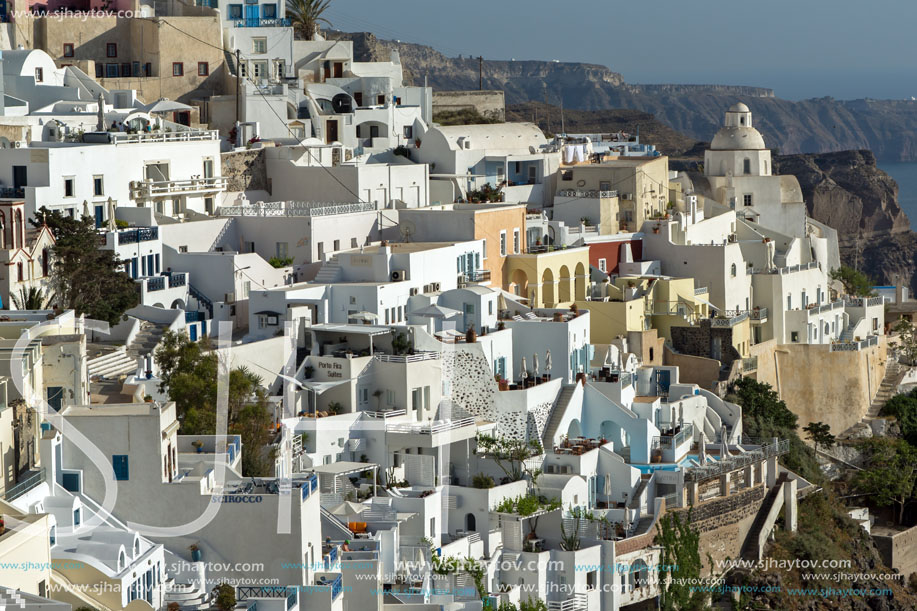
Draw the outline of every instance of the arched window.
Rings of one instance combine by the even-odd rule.
[[[740,118],[740,125],[744,126],[745,124],[745,118],[746,117],[742,116]]]
[[[467,513],[465,519],[465,531],[476,531],[476,519],[473,513]]]
[[[733,263],[732,262],[730,271],[732,277],[736,277],[737,273],[737,267],[735,263]]]

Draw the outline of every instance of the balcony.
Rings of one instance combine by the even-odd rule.
[[[374,354],[375,358],[382,362],[397,363],[407,363],[420,362],[430,360],[437,360],[441,358],[441,353],[433,351],[418,351],[413,354],[401,355],[392,355],[380,353]]]
[[[118,244],[123,245],[134,244],[142,242],[158,240],[158,226],[151,227],[141,227],[134,229],[124,230],[116,232]]]
[[[43,482],[45,477],[45,468],[31,472],[23,477],[20,481],[6,490],[2,497],[5,502],[10,502],[22,496]]]
[[[196,141],[220,141],[219,130],[181,130],[172,132],[146,133],[135,134],[119,133],[112,133],[114,144],[118,145],[148,143],[179,142]]]
[[[317,490],[318,486],[318,477],[314,474],[302,482],[301,489],[301,500],[304,501],[313,493]]]
[[[756,307],[749,313],[751,321],[758,324],[766,322],[768,318],[768,311],[766,307]]]
[[[22,187],[16,188],[17,187],[2,186],[0,189],[0,198],[9,199],[16,199],[25,197],[25,191]]]
[[[168,275],[168,283],[170,288],[183,287],[187,285],[187,280],[188,274],[183,272],[181,273],[177,273],[173,272]]]
[[[182,180],[153,181],[147,180],[130,182],[130,198],[137,201],[161,199],[181,195],[199,195],[222,192],[226,186],[226,179],[222,177],[212,177],[210,178],[202,178]]]
[[[423,423],[398,423],[386,424],[385,430],[387,434],[397,436],[398,442],[409,446],[429,448],[434,448],[460,441],[464,441],[475,437],[477,429],[474,417],[469,417],[455,420],[435,421]]]
[[[247,19],[235,20],[232,22],[234,27],[242,28],[259,27],[290,27],[292,21],[288,18],[245,18]]]
[[[694,295],[696,296],[703,295],[708,293],[708,288],[706,287],[696,287],[694,290]]]
[[[878,336],[873,335],[868,337],[864,340],[860,341],[836,342],[831,344],[830,352],[854,352],[862,350],[868,347],[878,345]]]
[[[490,282],[491,278],[491,274],[490,270],[478,270],[474,271],[464,272],[458,275],[458,285],[460,288],[468,285],[469,284],[485,282]]]
[[[582,190],[568,189],[566,190],[559,190],[556,194],[560,197],[567,197],[585,199],[606,199],[618,197],[618,190]]]
[[[693,424],[689,423],[678,430],[674,433],[660,435],[659,440],[659,447],[664,450],[675,450],[684,444],[685,442],[693,440],[694,429]]]
[[[709,319],[712,327],[724,328],[727,327],[732,327],[740,323],[749,318],[749,312],[745,310],[725,310],[718,312],[716,317]]]
[[[352,214],[362,212],[369,212],[377,210],[377,205],[371,202],[349,203],[305,202],[287,201],[289,202],[264,202],[252,205],[234,206],[221,206],[218,210],[218,216],[264,216],[311,217]]]
[[[146,286],[147,292],[152,292],[165,290],[166,286],[166,280],[164,276],[156,276],[145,279]]]

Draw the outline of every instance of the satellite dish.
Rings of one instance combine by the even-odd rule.
[[[416,227],[413,221],[409,220],[404,220],[399,223],[399,228],[402,238],[404,242],[410,242],[412,237],[416,232]]]

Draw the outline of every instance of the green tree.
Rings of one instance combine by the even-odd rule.
[[[209,345],[206,340],[196,344],[183,334],[166,331],[154,356],[161,378],[160,390],[168,393],[170,399],[175,402],[182,434],[210,435],[216,433],[216,413],[218,358],[214,352],[208,351]],[[274,453],[268,448],[272,438],[272,419],[266,394],[260,386],[260,379],[252,372],[243,367],[232,368],[229,374],[228,427],[230,433],[240,435],[243,444],[242,465],[243,475],[270,475]]]
[[[833,280],[839,281],[843,285],[845,292],[849,295],[862,297],[875,296],[875,291],[871,288],[874,284],[870,278],[863,273],[853,268],[845,266],[831,270],[829,277]]]
[[[917,447],[917,389],[913,389],[908,393],[896,395],[887,401],[882,410],[882,414],[892,416],[896,418],[901,431],[902,437],[906,440],[913,446]]]
[[[790,411],[784,402],[769,384],[760,382],[746,377],[738,379],[733,385],[732,391],[738,404],[743,407],[743,424],[746,419],[753,419],[779,427],[796,428],[798,417]]]
[[[298,39],[312,40],[317,32],[321,23],[331,25],[329,21],[321,16],[330,6],[331,0],[286,0],[286,13],[291,22],[295,33]]]
[[[835,435],[831,434],[829,425],[822,422],[811,422],[803,428],[806,433],[809,440],[813,442],[816,453],[820,444],[823,449],[831,449],[834,445],[836,441]]]
[[[55,237],[56,243],[52,250],[54,261],[51,271],[51,282],[61,307],[72,309],[93,319],[106,321],[112,326],[116,325],[125,311],[139,303],[139,292],[135,282],[122,268],[124,263],[118,259],[114,251],[101,249],[93,218],[86,216],[77,219],[64,215],[59,211],[50,211],[43,206],[31,223],[35,226],[47,225]]]
[[[232,611],[236,606],[237,601],[234,588],[230,585],[224,583],[215,587],[212,592],[212,596],[215,606],[221,611]]]
[[[898,336],[900,351],[904,362],[909,364],[913,363],[917,363],[917,328],[907,318],[901,318],[896,323],[892,329]]]
[[[55,297],[53,293],[47,294],[39,287],[29,287],[27,290],[24,286],[20,290],[18,295],[11,295],[12,300],[17,309],[22,310],[42,310],[51,309]]]
[[[660,593],[660,608],[664,611],[699,611],[705,608],[705,596],[703,592],[697,591],[689,584],[700,577],[701,563],[699,548],[699,533],[691,525],[691,510],[684,522],[678,513],[667,513],[659,521],[655,541],[662,549],[659,575],[661,588]]]
[[[902,522],[906,505],[914,499],[917,494],[917,448],[903,440],[883,437],[877,437],[864,440],[859,445],[866,458],[864,470],[857,473],[854,479],[854,486],[860,492],[871,497],[874,503],[880,507],[895,507],[898,524]]]
[[[511,481],[518,481],[522,479],[524,474],[528,474],[534,484],[541,474],[541,470],[532,468],[525,462],[530,458],[542,454],[543,450],[542,445],[536,439],[528,442],[523,440],[479,434],[477,438],[476,452],[494,460],[497,465]]]
[[[546,602],[540,599],[535,599],[529,598],[520,602],[519,611],[547,611],[547,607]]]

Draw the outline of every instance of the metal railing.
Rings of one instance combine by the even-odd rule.
[[[167,275],[168,279],[169,287],[172,288],[185,286],[187,283],[187,273],[183,272],[174,272]]]
[[[5,491],[2,496],[3,500],[10,502],[23,495],[44,481],[45,475],[45,468],[41,469],[28,475],[23,479]]]
[[[158,239],[158,225],[151,227],[141,227],[133,229],[123,230],[117,232],[117,242],[119,245],[134,244],[141,242],[156,240]]]
[[[375,358],[382,362],[403,363],[420,362],[430,360],[436,360],[441,358],[441,353],[434,351],[420,351],[413,354],[405,355],[374,354]]]
[[[618,190],[583,190],[567,189],[558,191],[558,196],[563,197],[590,198],[594,199],[609,198],[614,198],[618,197]]]
[[[151,181],[147,180],[130,182],[130,197],[135,200],[169,196],[184,193],[191,193],[215,191],[223,191],[226,187],[227,181],[225,177],[212,177],[208,178],[201,178],[177,180]]]
[[[659,437],[660,443],[660,448],[665,449],[675,449],[685,443],[689,438],[693,439],[694,428],[693,424],[689,423],[682,428],[676,435],[662,435]]]
[[[233,20],[233,27],[243,28],[250,27],[288,27],[292,24],[290,18],[247,18],[239,20]]]
[[[749,273],[760,274],[776,274],[780,275],[819,268],[819,264],[813,261],[806,264],[798,264],[792,266],[768,269],[764,269],[756,268],[749,270]]]
[[[430,435],[454,430],[475,425],[475,419],[471,417],[436,423],[426,423],[412,424],[402,423],[387,425],[386,428],[387,432],[397,432]]]
[[[757,321],[766,320],[768,317],[768,311],[766,307],[759,307],[753,309],[750,313],[750,318]]]
[[[755,463],[770,457],[787,453],[789,449],[789,439],[779,440],[775,443],[772,438],[765,443],[757,443],[743,440],[743,445],[759,445],[760,447],[744,453],[721,458],[713,463],[708,463],[703,466],[685,468],[684,481],[700,481],[710,479]]]
[[[304,501],[318,488],[318,477],[314,474],[302,482],[301,491],[301,500]]]
[[[483,282],[491,280],[491,274],[490,270],[478,270],[474,271],[470,271],[464,272],[459,275],[459,284],[474,282]]]
[[[757,363],[758,359],[756,355],[753,357],[741,358],[741,367],[743,372],[751,372],[757,370]]]
[[[0,197],[5,198],[20,198],[24,197],[24,188],[20,187],[12,187],[4,186],[0,188]]]
[[[709,319],[712,327],[731,327],[749,318],[749,313],[746,311],[728,311],[728,310],[720,313],[717,317]]]
[[[163,276],[154,276],[145,279],[147,291],[151,292],[164,290],[166,288],[165,277]]]
[[[880,296],[872,297],[865,298],[863,297],[849,298],[845,300],[846,305],[850,307],[866,307],[879,306],[884,304],[884,297]]]
[[[260,204],[237,206],[222,206],[218,209],[217,216],[276,216],[299,217],[311,217],[350,214],[377,210],[377,205],[371,202],[347,203],[307,202],[265,202]]]
[[[114,137],[113,141],[115,145],[127,144],[165,142],[188,141],[201,141],[220,140],[219,130],[182,130],[171,132],[131,134],[119,134]]]

